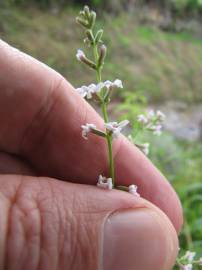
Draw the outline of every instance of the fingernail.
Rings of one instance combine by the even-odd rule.
[[[171,269],[174,262],[177,250],[177,242],[174,229],[169,227],[173,226],[168,222],[166,218],[162,218],[154,211],[144,208],[134,210],[129,210],[115,213],[108,217],[105,223],[104,228],[103,250],[102,255],[103,261],[102,270],[148,270],[159,270],[157,269],[166,270]]]

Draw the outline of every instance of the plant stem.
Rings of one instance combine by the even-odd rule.
[[[112,178],[112,182],[114,186],[115,184],[115,172],[113,156],[112,141],[112,136],[111,134],[107,134],[106,138],[107,142],[108,150],[108,154],[110,173],[110,177]],[[103,96],[101,94],[101,104],[102,112],[105,124],[106,122],[107,124],[108,120],[107,105],[105,101],[104,100]],[[101,67],[99,67],[97,66],[96,70],[96,74],[97,82],[100,83],[102,79],[101,72]],[[93,51],[96,64],[98,63],[98,59],[99,57],[98,52],[97,45],[94,44],[93,47]]]
[[[191,250],[193,247],[192,235],[191,234],[189,225],[186,219],[184,219],[184,224],[185,236],[187,244],[188,250]]]
[[[93,48],[94,56],[96,64],[97,64],[99,55],[98,54],[97,46],[95,45],[93,45]],[[96,76],[98,84],[100,81],[101,83],[101,69],[97,67],[96,70]]]
[[[114,186],[115,184],[115,175],[114,162],[113,158],[112,141],[112,136],[111,134],[107,134],[107,138],[106,136],[108,147],[109,164],[110,170],[110,177],[112,178],[112,182]],[[103,102],[102,105],[102,111],[105,123],[109,122],[108,121],[108,117],[106,103]]]

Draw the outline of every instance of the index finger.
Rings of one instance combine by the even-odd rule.
[[[0,42],[0,149],[6,152],[19,155],[27,160],[43,175],[82,183],[95,184],[99,174],[108,175],[107,149],[104,139],[91,135],[88,141],[84,141],[81,135],[81,125],[87,123],[93,123],[99,128],[103,129],[103,122],[101,118],[88,103],[79,96],[74,89],[61,75],[34,59],[14,49],[5,43]],[[141,195],[159,207],[168,215],[178,231],[182,222],[182,215],[180,203],[173,189],[168,182],[162,175],[142,153],[137,148],[133,146],[123,137],[116,139],[113,144],[116,172],[116,182],[127,185],[134,183],[138,185]]]

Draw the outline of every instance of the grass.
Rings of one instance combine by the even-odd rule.
[[[180,242],[181,252],[188,250],[197,252],[197,257],[202,257],[202,191],[202,175],[201,171],[202,165],[202,143],[179,141],[177,140],[169,133],[164,132],[161,137],[151,136],[150,134],[140,135],[138,139],[142,142],[150,142],[150,152],[149,157],[159,170],[165,175],[177,192],[181,200],[184,212],[184,226],[180,236]],[[134,128],[133,133],[137,132]]]
[[[146,94],[149,101],[159,102],[163,100],[176,98],[190,102],[202,102],[202,40],[193,38],[190,33],[165,33],[154,27],[145,25],[140,25],[137,20],[132,17],[125,14],[118,17],[109,17],[103,13],[103,18],[98,22],[106,28],[105,39],[108,46],[108,61],[106,61],[105,78],[111,78],[120,77],[125,83],[127,91],[140,91]],[[42,11],[34,9],[20,9],[14,8],[5,8],[0,10],[0,33],[2,38],[6,41],[53,67],[65,76],[73,85],[77,86],[84,82],[92,82],[92,72],[87,72],[75,61],[75,50],[81,45],[80,29],[76,24],[74,18],[77,13],[77,10],[69,8],[58,14],[54,15],[47,11]]]

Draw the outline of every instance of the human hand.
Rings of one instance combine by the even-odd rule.
[[[0,163],[0,269],[19,270],[26,269],[57,270],[94,270],[98,269],[109,270],[115,269],[138,270],[168,270],[172,268],[178,249],[177,235],[175,229],[179,231],[182,221],[182,214],[179,201],[171,186],[145,156],[133,146],[123,137],[114,141],[117,182],[126,185],[135,183],[138,187],[142,198],[134,197],[130,194],[116,190],[108,191],[99,189],[94,186],[100,173],[107,174],[107,160],[106,147],[102,138],[92,137],[86,142],[81,136],[81,123],[95,123],[98,127],[103,125],[102,120],[92,108],[74,91],[73,87],[56,72],[32,58],[18,51],[1,41],[0,46]]]

